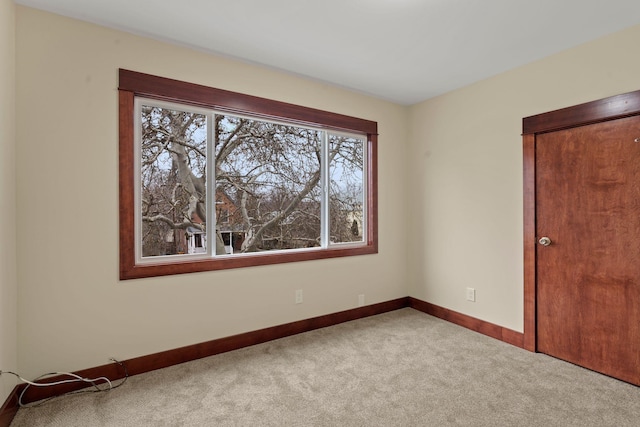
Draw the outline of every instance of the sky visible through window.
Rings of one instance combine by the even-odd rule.
[[[140,106],[140,225],[143,257],[192,254],[197,250],[196,242],[207,242],[207,223],[213,223],[213,214],[206,209],[214,203],[217,213],[224,211],[224,219],[213,227],[208,241],[216,242],[211,249],[212,255],[220,255],[309,248],[332,244],[364,241],[364,164],[365,137],[329,133],[325,142],[325,131],[225,114],[204,113],[149,103]],[[215,194],[207,194],[207,168],[214,169]],[[208,147],[208,140],[214,141],[214,146]]]

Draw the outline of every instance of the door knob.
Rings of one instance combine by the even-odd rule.
[[[543,237],[539,239],[539,244],[543,246],[548,246],[552,243],[550,238],[548,237]]]

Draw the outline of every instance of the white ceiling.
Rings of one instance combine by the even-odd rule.
[[[415,103],[533,61],[602,36],[640,23],[640,1],[636,0],[15,0],[20,4],[231,57],[305,76],[406,105]]]

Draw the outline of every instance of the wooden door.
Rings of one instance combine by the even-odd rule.
[[[547,236],[551,242],[550,246],[536,245],[537,314],[537,350],[550,355],[640,386],[640,141],[640,115],[535,135],[535,196],[536,240]]]

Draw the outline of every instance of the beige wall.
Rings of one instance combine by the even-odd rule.
[[[524,117],[617,94],[640,89],[640,57],[637,53],[640,40],[640,25],[592,42],[413,106],[410,111],[410,143],[408,148],[410,208],[408,212],[412,238],[409,248],[409,293],[413,296],[518,331],[523,331],[522,252],[522,175],[521,124]],[[473,303],[465,300],[465,287],[477,289],[477,301]]]
[[[2,117],[2,174],[0,220],[2,270],[1,363],[15,366],[15,303],[16,281],[13,224],[17,222],[19,295],[18,359],[21,372],[31,377],[53,370],[77,370],[107,363],[110,355],[124,359],[355,307],[358,294],[364,293],[369,304],[409,295],[522,332],[522,198],[521,121],[523,117],[640,88],[640,58],[635,53],[640,37],[640,26],[612,35],[408,108],[355,94],[328,85],[22,7],[16,7],[17,119]],[[117,71],[121,67],[379,121],[379,184],[380,251],[378,255],[119,282],[118,277]],[[2,0],[0,27],[10,35],[2,38],[0,82],[3,110],[12,111],[12,1]],[[465,287],[477,289],[477,303],[465,302]],[[305,303],[294,305],[294,289],[304,288]],[[15,196],[14,170],[17,174],[17,220],[10,202]],[[13,128],[17,134],[17,161],[13,166]]]
[[[15,90],[15,51],[14,22],[15,8],[12,0],[0,0],[0,370],[17,370],[17,289],[15,216],[15,189],[16,185],[15,170],[15,118],[14,114]],[[0,406],[4,401],[16,384],[15,378],[3,374],[0,378]]]
[[[19,327],[19,358],[22,375],[33,376],[54,370],[76,370],[108,363],[110,356],[124,359],[356,307],[359,294],[365,294],[367,305],[406,296],[406,252],[402,225],[406,215],[404,182],[407,108],[301,78],[22,7],[17,7],[17,90],[18,268],[20,280]],[[375,255],[119,282],[118,273],[117,71],[120,67],[374,120],[379,123],[379,229],[380,253]],[[294,305],[294,289],[304,289],[304,304]]]

